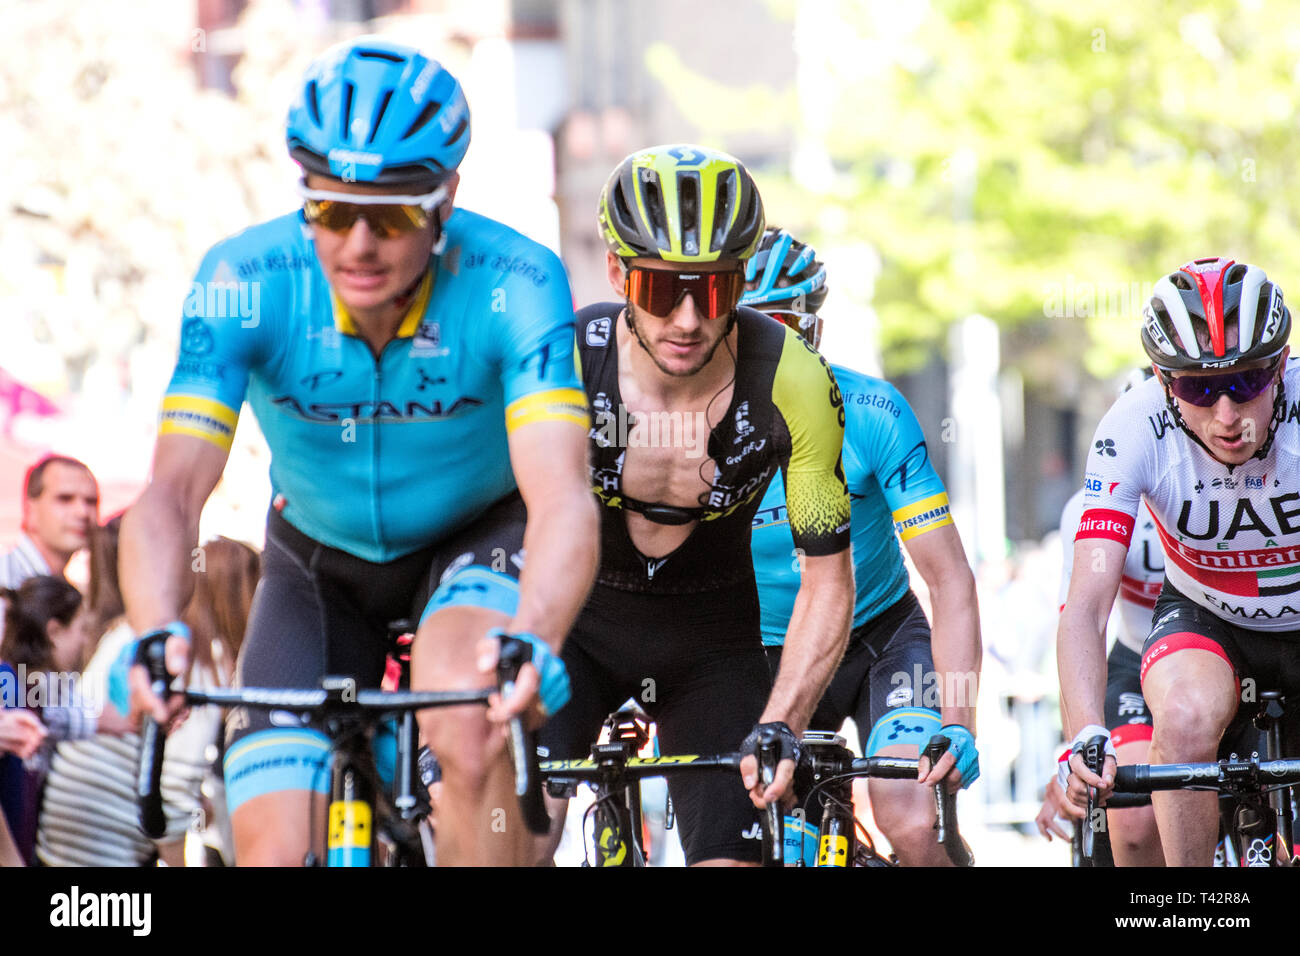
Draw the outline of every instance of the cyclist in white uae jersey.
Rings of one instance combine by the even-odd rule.
[[[1158,377],[1121,397],[1100,423],[1088,457],[1084,512],[1076,537],[1073,577],[1060,625],[1058,655],[1065,717],[1077,751],[1093,735],[1109,736],[1101,723],[1105,671],[1102,634],[1119,583],[1140,500],[1145,497],[1166,555],[1166,580],[1154,611],[1153,631],[1144,645],[1141,678],[1155,728],[1149,758],[1154,763],[1213,761],[1220,740],[1252,716],[1252,707],[1242,706],[1242,686],[1276,686],[1288,694],[1300,692],[1300,671],[1294,651],[1300,636],[1300,491],[1294,490],[1300,446],[1300,412],[1285,396],[1300,394],[1300,372],[1286,365],[1291,318],[1278,287],[1257,267],[1217,258],[1192,261],[1156,283],[1141,335]],[[1156,793],[1153,801],[1166,861],[1171,865],[1210,864],[1214,850],[1218,808],[1214,793]],[[1108,795],[1114,780],[1113,746],[1100,777],[1085,769],[1080,754],[1072,755],[1068,796],[1073,814],[1081,817],[1088,785]]]
[[[1165,564],[1155,522],[1144,503],[1140,503],[1112,617],[1116,624],[1114,642],[1107,657],[1107,677],[1105,695],[1105,721],[1121,765],[1146,763],[1153,729],[1151,717],[1140,684],[1141,651],[1151,629],[1152,613],[1164,579]],[[1108,812],[1109,835],[1117,866],[1164,865],[1154,815],[1150,807],[1136,807]],[[1060,601],[1064,605],[1071,577],[1074,538],[1085,507],[1085,491],[1081,488],[1063,508],[1060,530],[1064,554]],[[1060,768],[1068,775],[1067,753],[1061,757]],[[1062,786],[1055,775],[1048,786]]]

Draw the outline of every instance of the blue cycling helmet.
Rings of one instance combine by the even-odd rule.
[[[455,170],[465,155],[470,138],[468,105],[459,82],[435,60],[430,59],[414,48],[370,35],[332,47],[310,64],[287,118],[286,137],[290,154],[306,171],[349,181],[432,190]]]
[[[769,227],[765,232],[755,253],[748,261],[746,267],[746,291],[740,300],[741,304],[764,310],[776,307],[788,307],[800,312],[815,314],[824,303],[828,290],[826,284],[826,270],[812,247],[796,240],[784,229]]]

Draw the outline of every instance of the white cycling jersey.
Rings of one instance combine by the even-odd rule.
[[[1226,621],[1250,629],[1275,632],[1300,628],[1300,364],[1289,363],[1284,373],[1286,401],[1269,455],[1235,467],[1221,464],[1174,423],[1159,380],[1151,379],[1121,396],[1099,424],[1087,459],[1083,511],[1077,538],[1105,538],[1129,545],[1140,503],[1145,497],[1164,551],[1169,582],[1184,595]]]
[[[1139,508],[1122,574],[1118,598],[1116,602],[1117,614],[1116,640],[1139,655],[1152,628],[1153,609],[1160,592],[1165,573],[1165,562],[1154,520],[1144,502],[1139,502]],[[1064,607],[1071,577],[1075,535],[1085,508],[1085,489],[1080,489],[1066,504],[1062,513],[1060,529],[1064,554],[1059,606]]]

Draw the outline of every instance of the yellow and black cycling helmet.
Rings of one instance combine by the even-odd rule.
[[[764,232],[764,214],[761,198],[752,177],[737,159],[723,152],[686,143],[645,148],[628,156],[613,171],[600,195],[599,224],[608,248],[621,258],[645,257],[685,263],[711,262],[721,259],[747,260],[756,250]]]

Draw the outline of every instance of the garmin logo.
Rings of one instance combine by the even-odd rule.
[[[134,936],[149,936],[151,931],[151,894],[146,892],[124,893],[81,893],[77,885],[73,885],[68,893],[56,893],[51,898],[50,925],[56,927],[131,927]]]
[[[346,163],[356,163],[364,165],[379,165],[383,159],[382,155],[377,153],[356,151],[336,148],[328,151],[328,158],[331,162]]]

